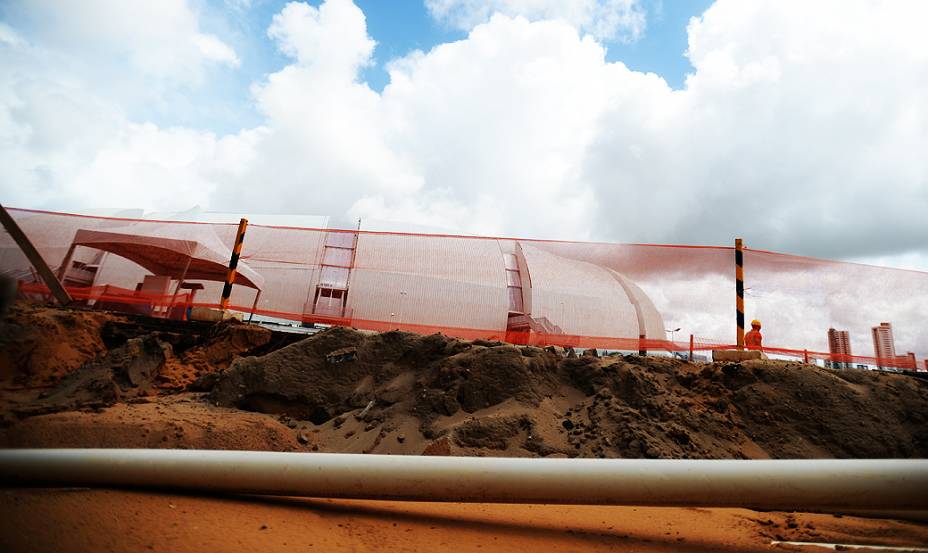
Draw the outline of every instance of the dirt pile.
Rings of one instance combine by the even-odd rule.
[[[154,381],[171,348],[150,335],[142,338],[132,338],[123,345],[107,352],[104,357],[86,364],[65,377],[58,386],[40,396],[40,400],[26,405],[16,411],[20,416],[88,408],[97,409],[140,396],[154,395]]]
[[[164,389],[181,390],[186,388],[197,380],[217,371],[227,368],[233,360],[240,356],[258,353],[258,349],[269,344],[272,339],[272,332],[268,329],[253,325],[241,324],[233,319],[213,326],[203,338],[201,343],[182,351],[172,351],[158,373],[158,386]]]
[[[107,349],[102,337],[103,328],[108,322],[123,320],[119,315],[102,312],[79,311],[49,308],[17,302],[0,321],[0,382],[7,386],[26,387],[51,386],[75,369],[105,353]]]
[[[0,434],[17,436],[16,444],[29,445],[29,435],[64,436],[62,428],[99,417],[101,421],[127,404],[154,403],[159,424],[182,424],[179,398],[200,404],[216,417],[262,419],[305,449],[315,451],[404,454],[655,458],[863,458],[928,457],[928,381],[904,375],[854,370],[838,371],[779,361],[709,364],[691,364],[665,357],[579,355],[562,350],[396,332],[375,333],[335,327],[306,338],[231,321],[215,325],[135,318],[88,312],[18,306],[3,323],[28,345],[19,345],[4,332],[6,363],[20,363],[10,381],[58,380],[57,385],[36,390],[5,390],[0,399]],[[213,437],[196,433],[178,445],[222,447]],[[98,434],[74,431],[84,446],[93,447]],[[263,440],[261,448],[282,449],[281,441]]]
[[[395,405],[418,417],[427,433],[431,422],[442,415],[449,416],[462,410],[471,413],[511,399],[526,405],[537,405],[542,397],[554,393],[557,388],[555,355],[537,348],[521,348],[509,345],[487,346],[437,335],[423,336],[404,332],[366,333],[344,328],[334,328],[265,356],[238,359],[229,370],[220,373],[209,399],[219,405],[289,416],[322,424],[342,413],[364,408],[362,418],[369,420],[382,418],[384,410]]]
[[[109,313],[44,307],[19,303],[3,322],[2,340],[5,346],[0,357],[7,371],[6,390],[1,402],[0,423],[40,414],[81,409],[98,409],[136,398],[175,393],[194,388],[196,381],[224,368],[240,355],[261,354],[303,337],[299,335],[282,335],[261,327],[231,320],[216,324],[189,323],[159,319],[126,317]]]
[[[333,328],[263,357],[240,358],[219,374],[209,399],[217,405],[267,413],[307,423],[320,450],[454,454],[661,458],[725,458],[922,457],[928,455],[928,382],[906,376],[855,370],[836,371],[795,363],[774,361],[697,365],[661,357],[565,355],[559,349],[464,341],[438,335],[422,336],[400,332],[376,334]]]
[[[299,441],[293,430],[273,419],[263,415],[213,407],[192,393],[158,397],[141,397],[100,410],[69,411],[30,417],[6,429],[0,429],[0,447],[58,447],[170,448],[295,451],[308,450]]]
[[[834,371],[809,365],[774,361],[735,363],[699,367],[674,361],[633,357],[580,368],[566,363],[571,380],[591,397],[566,414],[563,425],[570,427],[571,444],[585,456],[615,452],[624,457],[715,458],[767,457],[782,458],[833,457],[845,458],[920,457],[928,456],[928,431],[924,410],[928,405],[928,387],[924,381],[904,376],[856,370]]]

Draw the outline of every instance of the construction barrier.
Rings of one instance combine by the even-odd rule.
[[[264,318],[308,324],[329,324],[381,331],[396,329],[525,344],[629,351],[689,353],[734,348],[738,341],[731,315],[736,287],[732,247],[594,243],[269,226],[249,223],[227,309]],[[863,365],[915,370],[928,354],[928,334],[922,324],[928,308],[928,273],[825,260],[752,249],[746,244],[742,251],[744,317],[763,320],[765,353],[850,366]],[[87,216],[20,209],[8,210],[50,266],[59,272],[70,295],[88,307],[123,310],[156,316],[183,318],[195,307],[219,308],[238,225]],[[21,293],[40,297],[48,292],[7,233],[0,235],[0,271],[21,281]],[[874,352],[872,327],[891,321],[895,350]],[[849,331],[853,352],[828,352],[827,331],[832,327]],[[669,329],[678,329],[674,339],[668,340]],[[806,347],[774,347],[783,343]]]

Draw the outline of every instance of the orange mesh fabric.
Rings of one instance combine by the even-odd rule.
[[[658,350],[688,353],[733,347],[735,308],[733,251],[725,247],[593,243],[275,227],[250,224],[240,259],[256,288],[236,284],[231,297],[233,309],[263,317],[310,323],[339,324],[374,330],[401,329],[424,333],[440,332],[464,338],[500,339],[517,343],[635,351]],[[745,249],[746,316],[762,320],[765,352],[805,359],[906,368],[928,355],[928,331],[921,326],[928,304],[928,273],[821,260],[749,249]],[[55,271],[61,266],[76,236],[109,236],[118,233],[147,239],[121,241],[119,248],[74,247],[64,281],[74,297],[89,306],[127,309],[182,317],[190,306],[217,307],[223,283],[200,263],[187,280],[203,284],[200,291],[176,290],[176,281],[155,292],[141,286],[150,272],[133,261],[132,247],[143,247],[159,236],[182,241],[187,249],[216,265],[215,252],[230,254],[237,225],[107,218],[13,209],[11,213]],[[38,296],[47,293],[9,235],[0,234],[0,271],[21,280],[23,293]],[[895,353],[876,360],[869,328],[885,321],[893,323]],[[849,331],[854,355],[835,357],[828,352],[827,330],[831,327]],[[178,278],[174,268],[184,260],[163,258],[163,267],[137,254],[153,270]]]

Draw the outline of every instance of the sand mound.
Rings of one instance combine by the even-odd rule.
[[[59,370],[46,349],[4,351],[8,359],[27,359],[25,366],[46,368],[26,371],[21,382],[42,374],[61,375],[59,384],[24,399],[4,394],[0,422],[22,445],[60,422],[51,412],[80,425],[98,419],[134,427],[135,421],[115,422],[108,414],[140,401],[158,404],[152,424],[182,424],[184,415],[173,398],[190,396],[182,391],[208,391],[198,400],[215,417],[264,420],[312,451],[406,454],[658,458],[872,458],[928,456],[928,381],[905,375],[852,370],[835,371],[797,363],[770,361],[716,364],[691,364],[664,357],[574,355],[562,350],[396,332],[373,333],[335,327],[307,338],[234,322],[212,325],[126,318],[88,312],[17,307],[15,316],[4,323],[34,336],[34,345],[56,340],[60,333],[64,351],[82,351]],[[94,435],[110,446],[121,433],[115,430],[104,435],[84,430],[81,444],[93,446]],[[192,447],[213,444],[204,433],[181,444]],[[264,440],[259,448],[279,449],[278,442]],[[127,433],[126,446],[140,443]],[[73,359],[84,360],[76,370]]]
[[[258,326],[239,323],[233,319],[213,326],[203,338],[201,343],[182,351],[172,351],[159,371],[158,384],[162,389],[181,390],[191,385],[198,379],[229,366],[233,360],[242,355],[249,355],[271,342],[272,334],[270,330]]]
[[[400,332],[373,334],[334,328],[263,357],[239,359],[218,375],[209,400],[219,405],[267,413],[314,423],[319,447],[330,452],[351,448],[388,454],[415,444],[420,453],[672,458],[921,457],[928,455],[928,387],[924,381],[905,376],[852,370],[838,372],[802,364],[771,361],[706,365],[694,365],[667,358],[630,356],[564,356],[559,350],[466,342],[438,335],[422,336]]]
[[[80,409],[97,409],[134,398],[155,395],[155,379],[171,354],[169,345],[148,334],[141,338],[131,338],[123,345],[108,351],[105,356],[84,365],[62,379],[58,386],[40,395],[39,399],[14,408],[13,413],[20,417]]]
[[[4,358],[10,365],[10,383],[46,382],[38,396],[28,386],[9,386],[1,404],[0,422],[42,414],[80,409],[98,409],[136,398],[176,392],[196,388],[195,382],[225,368],[240,355],[262,354],[302,338],[298,335],[274,333],[268,329],[231,320],[215,324],[187,323],[162,319],[121,317],[112,314],[20,305],[6,322],[12,333],[3,337],[12,344],[4,352]],[[16,338],[22,338],[22,342],[11,342]]]
[[[208,406],[201,398],[187,394],[162,398],[142,398],[96,411],[70,411],[32,417],[0,432],[0,447],[172,448],[296,451],[305,449],[292,429],[266,416]]]
[[[9,386],[28,387],[52,386],[70,372],[106,352],[107,348],[101,336],[102,329],[109,322],[123,319],[119,316],[107,313],[48,308],[18,302],[0,321],[0,381]]]
[[[570,443],[584,455],[618,452],[622,457],[772,457],[776,458],[835,457],[921,457],[928,454],[928,434],[920,411],[928,405],[928,388],[923,381],[903,376],[851,371],[836,372],[808,365],[780,362],[754,362],[697,367],[671,360],[632,358],[587,369],[596,375],[587,381],[588,373],[580,380],[581,389],[593,396],[565,416],[565,426],[570,426]],[[839,376],[851,373],[865,373],[853,377],[868,380],[867,386],[851,385]]]
[[[454,414],[459,411],[473,412],[513,399],[527,405],[537,404],[543,395],[553,393],[556,388],[556,356],[537,348],[518,348],[510,345],[484,346],[439,335],[424,336],[396,331],[379,334],[334,328],[260,358],[241,358],[219,376],[209,399],[219,405],[269,413],[281,414],[322,424],[339,414],[363,408],[362,418],[376,419],[386,407],[402,404],[395,412],[406,412],[416,415],[426,429],[437,416]]]

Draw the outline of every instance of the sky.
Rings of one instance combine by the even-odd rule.
[[[928,3],[919,1],[799,0],[332,0],[288,3],[268,0],[3,0],[0,9],[0,201],[11,206],[70,211],[101,207],[133,207],[162,212],[190,208],[276,214],[303,213],[388,221],[465,233],[597,241],[729,245],[739,235],[751,247],[928,271],[928,32]]]

